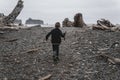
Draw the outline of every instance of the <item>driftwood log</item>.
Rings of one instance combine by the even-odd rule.
[[[18,31],[20,29],[18,29],[14,27],[15,28],[11,27],[0,27],[0,31]]]
[[[83,18],[82,13],[77,13],[74,17],[74,27],[81,27],[85,26],[85,24]]]
[[[120,58],[115,58],[106,54],[100,54],[99,56],[104,58],[110,62],[110,63],[115,64],[120,64]]]
[[[5,32],[0,31],[0,34],[4,34]]]
[[[53,76],[50,74],[46,76],[38,80],[48,80]]]
[[[106,26],[109,27],[115,27],[115,25],[113,25],[110,21],[105,19],[100,19],[102,20],[97,20],[97,25],[100,25],[101,27],[101,24]]]
[[[114,42],[112,45],[107,48],[98,49],[98,52],[96,52],[100,54],[93,56],[92,56],[88,58],[98,57],[102,58],[110,62],[110,63],[120,65],[120,58],[116,58],[105,53],[107,52],[104,51],[111,49],[112,48],[113,49],[119,45],[119,42]]]
[[[95,30],[103,30],[116,31],[120,31],[120,27],[108,27],[104,25],[98,26],[100,25],[96,25],[92,26],[92,29]]]
[[[33,49],[28,50],[24,52],[21,53],[32,53],[36,52],[42,48],[35,48]]]
[[[3,25],[6,26],[11,26],[12,23],[13,25],[13,23],[22,10],[24,5],[23,6],[23,1],[22,0],[18,0],[18,3],[17,4],[11,13],[7,16],[5,16],[3,15],[0,20],[0,25],[1,23],[3,27]]]
[[[9,40],[4,41],[6,42],[14,42],[18,40],[19,39],[13,39]]]
[[[120,31],[120,28],[115,26],[115,25],[112,24],[109,20],[101,19],[102,20],[97,20],[97,25],[93,25],[92,29],[95,30],[105,30],[116,31]]]

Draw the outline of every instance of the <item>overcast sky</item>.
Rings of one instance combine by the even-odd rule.
[[[101,18],[105,18],[110,20],[111,22],[117,24],[115,23],[120,23],[120,0],[23,0],[24,2],[24,7],[21,13],[18,17],[18,18],[23,20],[24,21],[30,17],[34,19],[39,19],[44,20],[45,23],[53,24],[58,21],[63,21],[66,17],[73,21],[73,18],[75,14],[80,12],[81,14],[82,12],[85,23],[96,23],[97,20]],[[0,0],[0,13],[5,13],[3,14],[8,15],[14,8],[18,0]]]

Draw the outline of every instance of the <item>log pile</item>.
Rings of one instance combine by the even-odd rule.
[[[84,25],[85,27],[85,24],[83,18],[82,13],[77,13],[74,17],[74,26],[77,27],[81,27],[81,29]]]
[[[102,20],[97,20],[97,25],[95,25],[91,28],[94,30],[105,30],[116,31],[120,31],[120,27],[117,27],[108,20],[104,19],[100,19]]]
[[[110,21],[105,19],[100,19],[102,20],[97,20],[97,25],[100,25],[101,27],[101,24],[108,27],[115,27],[115,25],[113,25]]]

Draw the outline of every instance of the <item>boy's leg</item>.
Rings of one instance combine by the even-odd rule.
[[[58,61],[59,59],[59,45],[56,45],[57,55],[56,53],[57,59]]]
[[[52,46],[53,48],[53,60],[55,63],[56,65],[57,61],[57,52],[56,48],[57,50],[56,45],[53,44]]]

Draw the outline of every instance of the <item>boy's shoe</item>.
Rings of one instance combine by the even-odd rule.
[[[58,56],[56,57],[57,61],[61,61],[60,60]]]
[[[53,56],[53,58],[54,64],[58,64],[58,60],[56,56]]]
[[[57,65],[58,63],[58,61],[54,61],[54,64]]]

